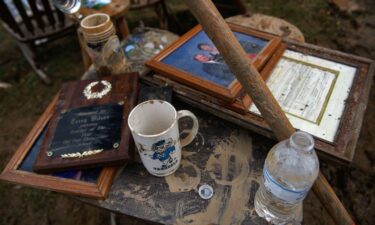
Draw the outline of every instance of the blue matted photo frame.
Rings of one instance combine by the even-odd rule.
[[[205,33],[200,25],[198,25],[177,40],[171,45],[149,60],[146,64],[150,68],[171,79],[213,96],[225,102],[233,103],[241,93],[242,87],[225,63],[222,57],[212,42]],[[260,71],[262,69],[281,43],[281,39],[273,35],[236,25],[232,24],[228,24],[231,29],[250,59],[252,64]]]

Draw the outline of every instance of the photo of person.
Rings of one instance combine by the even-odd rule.
[[[252,59],[256,57],[257,53],[259,53],[262,49],[263,48],[259,45],[258,44],[246,41],[239,41],[240,44],[247,54],[250,59]],[[215,46],[207,43],[199,43],[198,45],[198,49],[209,52],[212,54],[219,54],[219,52]]]
[[[229,68],[220,54],[215,47],[211,47],[207,44],[203,45],[212,48],[212,52],[211,50],[207,55],[200,53],[196,54],[193,58],[198,62],[202,63],[202,70],[207,73],[213,76],[224,79],[230,79],[231,76],[234,76],[231,73]]]
[[[197,61],[202,63],[202,69],[207,73],[221,78],[226,79],[226,76],[233,76],[231,73],[229,68],[215,46],[207,43],[199,43],[197,46],[200,51],[205,51],[209,54],[207,55],[200,53],[196,54],[193,58]],[[257,44],[245,41],[240,41],[241,46],[242,46],[250,59],[255,58],[257,54],[261,49]]]
[[[187,72],[191,74],[225,87],[230,87],[236,77],[231,72],[218,50],[212,42],[204,32],[205,31],[201,31],[165,58],[162,61],[162,62]],[[254,59],[257,55],[266,45],[268,41],[260,38],[237,32],[234,32],[236,37],[250,59]]]

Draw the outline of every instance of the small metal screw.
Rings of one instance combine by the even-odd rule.
[[[121,101],[117,103],[120,105],[124,105],[124,101]]]
[[[119,142],[118,144],[117,142],[113,144],[113,148],[118,148],[119,146]]]
[[[48,151],[47,153],[47,157],[48,155],[49,157],[53,155],[54,154],[50,151]]]
[[[214,193],[213,188],[210,186],[206,184],[205,184],[201,186],[200,187],[198,191],[199,195],[202,199],[207,199],[205,200],[212,198],[212,197]]]

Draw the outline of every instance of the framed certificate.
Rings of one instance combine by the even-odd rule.
[[[366,106],[373,74],[374,66],[372,61],[363,58],[328,50],[320,47],[309,45],[293,43],[287,43],[287,47],[282,56],[271,60],[277,61],[277,63],[265,67],[263,72],[267,78],[266,83],[284,111],[287,117],[295,128],[312,134],[317,139],[316,146],[327,153],[332,154],[344,160],[351,161],[354,155],[354,147],[359,134],[365,107]],[[257,116],[261,114],[253,103],[249,108],[249,112]]]
[[[288,49],[284,53],[282,57],[272,70],[266,82],[268,86],[294,127],[305,131],[313,135],[329,142],[334,142],[345,107],[346,103],[351,91],[357,69],[356,67],[317,57]],[[250,108],[250,112],[260,115],[254,104]]]

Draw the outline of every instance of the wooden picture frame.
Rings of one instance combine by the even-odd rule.
[[[192,29],[168,47],[148,61],[146,65],[161,74],[171,79],[184,84],[213,96],[224,102],[231,103],[235,102],[242,89],[240,83],[236,80],[234,75],[230,71],[226,73],[228,67],[224,64],[220,55],[210,40],[202,30],[202,26],[198,25]],[[276,50],[281,42],[281,39],[273,35],[232,24],[228,24],[237,37],[246,46],[251,46],[247,49],[254,47],[254,54],[248,52],[249,57],[255,57],[252,62],[257,69],[261,70],[265,64]],[[209,45],[210,50],[202,50],[201,45]],[[223,75],[212,75],[212,71],[219,73],[220,70]],[[180,55],[179,59],[175,62],[175,54]],[[187,70],[194,70],[199,75]],[[202,57],[206,59],[197,59],[197,56]],[[198,60],[210,60],[203,62]],[[217,62],[215,58],[221,61]],[[190,46],[194,46],[193,50]],[[182,58],[181,55],[186,55]]]
[[[356,69],[352,85],[347,99],[345,99],[345,107],[341,118],[335,118],[340,120],[334,140],[330,141],[314,136],[315,142],[315,147],[320,155],[325,158],[330,160],[342,162],[351,162],[354,156],[356,144],[360,133],[364,115],[366,108],[373,79],[375,68],[375,62],[369,59],[352,55],[305,43],[299,43],[289,40],[282,40],[288,50],[334,62],[352,67]],[[264,119],[259,115],[249,112],[243,113],[228,107],[223,107],[223,103],[206,94],[180,83],[154,74],[150,74],[141,78],[144,83],[156,85],[163,85],[168,84],[172,86],[177,98],[194,106],[213,114],[217,116],[270,138],[275,139],[270,128]],[[261,72],[263,77],[267,79],[274,68],[280,57],[275,53],[267,63]],[[250,98],[244,95],[245,100]]]
[[[118,167],[109,167],[99,168],[100,171],[95,182],[91,182],[49,175],[42,175],[29,171],[21,170],[20,167],[23,162],[46,127],[53,113],[58,97],[56,96],[52,101],[36,123],[21,145],[19,147],[0,175],[0,180],[6,181],[23,185],[59,192],[85,197],[100,199],[104,199],[107,195],[109,191],[115,176],[118,170]]]

